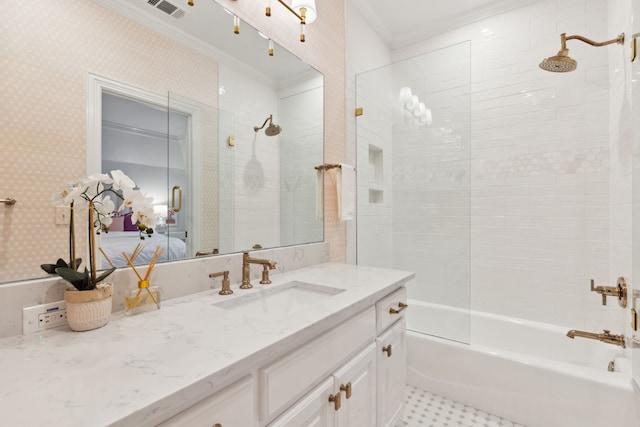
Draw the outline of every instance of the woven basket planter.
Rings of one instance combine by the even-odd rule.
[[[87,291],[69,290],[65,290],[64,297],[66,304],[67,318],[70,328],[75,331],[86,331],[96,329],[106,325],[109,321],[112,310],[112,301],[113,285],[110,283],[101,283],[95,289]]]

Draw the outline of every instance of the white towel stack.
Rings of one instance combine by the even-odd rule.
[[[345,221],[353,220],[355,213],[355,208],[356,182],[355,169],[353,166],[346,164],[340,164],[341,167],[338,169],[336,177],[336,182],[338,201],[338,210],[340,220]]]

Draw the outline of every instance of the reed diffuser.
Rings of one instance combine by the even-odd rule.
[[[161,290],[160,286],[155,285],[151,287],[149,279],[151,273],[157,261],[164,254],[164,248],[157,246],[153,254],[144,276],[142,276],[134,264],[135,259],[143,251],[143,246],[139,243],[129,257],[123,250],[123,255],[134,272],[138,278],[138,290],[129,290],[125,296],[125,314],[130,315],[148,311],[160,309]]]

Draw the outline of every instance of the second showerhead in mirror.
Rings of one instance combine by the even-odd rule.
[[[265,135],[269,136],[273,136],[277,135],[282,131],[282,127],[274,123],[273,124],[273,119],[271,114],[263,123],[262,126],[254,126],[254,130],[256,133],[262,129],[269,123],[268,127],[265,130]]]

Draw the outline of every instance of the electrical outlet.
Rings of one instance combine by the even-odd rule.
[[[55,209],[55,224],[58,225],[66,225],[70,224],[70,207],[68,206],[56,206]]]
[[[59,301],[30,307],[23,308],[23,334],[26,334],[56,327],[67,323],[66,309],[66,305],[65,301]]]

